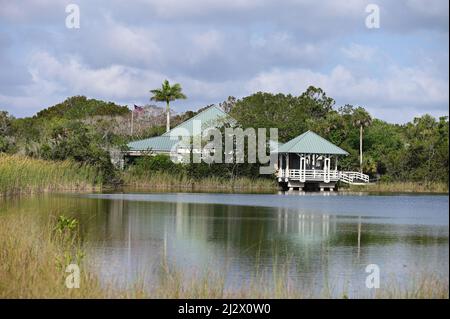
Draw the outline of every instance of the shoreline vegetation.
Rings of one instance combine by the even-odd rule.
[[[68,160],[62,161],[50,161],[30,158],[25,156],[0,154],[0,195],[27,194],[54,191],[90,191],[101,189],[101,179],[95,168]]]
[[[121,182],[117,184],[109,184],[102,181],[101,175],[94,167],[70,161],[50,161],[30,158],[25,156],[0,154],[0,196],[58,191],[66,192],[81,191],[96,191],[126,188],[162,191],[197,191],[257,193],[271,193],[280,190],[274,178],[251,178],[247,177],[227,178],[212,177],[198,178],[192,178],[182,174],[176,174],[159,171],[153,173],[137,174],[131,170],[119,172]],[[342,192],[393,193],[448,193],[448,186],[444,183],[394,182],[379,182],[367,185],[342,185],[338,190]]]
[[[338,288],[327,283],[318,293],[289,277],[289,260],[277,262],[271,272],[266,276],[256,269],[248,285],[236,287],[226,287],[224,275],[209,268],[198,271],[196,275],[186,278],[163,257],[157,276],[153,279],[138,276],[135,284],[121,289],[113,278],[103,283],[95,272],[96,266],[85,251],[81,243],[79,225],[76,219],[66,217],[39,219],[25,213],[19,215],[7,213],[0,215],[0,241],[2,245],[0,252],[0,298],[190,298],[346,298],[379,298],[448,299],[448,279],[424,272],[411,274],[411,287],[401,287],[393,277],[386,286],[379,289],[374,293],[351,295],[346,287]],[[76,289],[68,289],[64,283],[68,275],[64,270],[72,262],[80,266],[80,287]]]
[[[170,173],[158,172],[151,174],[140,175],[136,176],[131,172],[124,172],[123,175],[124,186],[128,187],[144,189],[163,190],[167,191],[174,190],[207,191],[217,191],[256,192],[273,192],[278,190],[278,185],[274,179],[266,178],[254,178],[244,177],[228,178],[208,177],[197,179],[182,175],[175,175]]]
[[[275,178],[260,176],[258,163],[217,163],[210,165],[203,163],[192,165],[188,163],[178,165],[148,148],[140,157],[122,157],[122,152],[128,150],[130,142],[159,136],[167,130],[166,125],[169,119],[171,129],[195,116],[207,108],[170,115],[166,109],[154,105],[138,106],[133,110],[115,103],[92,99],[82,96],[72,96],[62,102],[42,110],[32,117],[16,118],[5,111],[0,111],[0,152],[2,156],[0,183],[0,195],[53,191],[73,191],[106,190],[129,187],[161,191],[177,191],[275,192],[279,189]],[[448,116],[434,117],[427,114],[415,118],[404,124],[389,123],[372,117],[363,107],[346,104],[340,106],[319,87],[310,86],[300,95],[291,95],[257,92],[239,99],[231,97],[216,106],[235,119],[239,129],[258,128],[278,128],[278,142],[284,143],[309,130],[347,151],[348,155],[339,160],[340,169],[347,171],[360,170],[371,177],[380,178],[376,185],[358,186],[339,185],[342,192],[448,193]],[[126,170],[121,172],[114,166],[123,160]],[[166,91],[174,87],[167,83],[160,89]],[[164,93],[154,89],[154,93]]]

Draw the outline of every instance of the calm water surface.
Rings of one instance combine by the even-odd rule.
[[[371,195],[275,194],[267,195],[188,193],[121,193],[116,194],[45,195],[11,200],[1,205],[8,210],[39,215],[71,215],[79,218],[84,241],[96,271],[105,282],[114,278],[118,285],[129,285],[139,280],[152,281],[156,278],[163,260],[186,276],[196,276],[207,271],[219,273],[225,278],[225,285],[232,289],[247,285],[254,279],[257,272],[269,282],[275,268],[288,275],[290,281],[320,292],[326,286],[339,291],[345,290],[351,295],[363,294],[365,290],[365,267],[369,264],[378,264],[381,272],[381,285],[401,284],[406,286],[417,274],[425,272],[436,274],[448,282],[449,272],[449,196],[403,195],[375,196]]]

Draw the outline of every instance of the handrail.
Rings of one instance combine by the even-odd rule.
[[[352,171],[323,170],[311,169],[306,170],[294,169],[280,169],[278,172],[277,177],[282,178],[289,178],[294,180],[298,180],[302,182],[307,181],[325,181],[325,182],[342,180],[340,181],[351,184],[359,181],[365,183],[369,183],[369,176],[360,172]]]

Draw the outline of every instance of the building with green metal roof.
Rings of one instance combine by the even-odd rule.
[[[183,136],[191,136],[195,135],[195,133],[199,134],[202,132],[194,132],[195,122],[200,123],[200,127],[201,131],[213,127],[220,127],[225,124],[235,125],[236,120],[229,115],[225,112],[218,106],[212,105],[206,109],[184,122],[171,129],[170,131],[164,133],[162,136],[169,136],[172,134]]]
[[[315,133],[311,131],[308,131],[281,145],[278,148],[277,176],[280,183],[286,186],[291,190],[295,188],[302,190],[309,185],[313,185],[321,190],[327,188],[332,191],[338,181],[353,184],[369,182],[369,177],[359,172],[343,172],[338,170],[338,163],[339,157],[349,155],[349,153],[341,148]]]
[[[128,155],[137,156],[142,155],[142,153],[150,151],[154,153],[170,153],[179,141],[181,137],[191,137],[197,134],[199,134],[206,129],[214,127],[219,127],[227,123],[233,125],[237,122],[220,108],[214,105],[213,105],[173,128],[170,131],[166,132],[160,136],[135,141],[128,143]],[[194,132],[197,128],[198,132]]]
[[[129,152],[143,152],[150,151],[158,153],[169,153],[178,141],[170,138],[170,136],[166,136],[162,135],[141,140],[135,141],[128,143]]]
[[[338,159],[342,156],[348,156],[348,152],[313,132],[308,131],[283,144],[273,141],[269,141],[271,153],[277,157],[275,167],[276,175],[280,184],[290,189],[298,188],[302,190],[310,184],[317,186],[322,190],[326,189],[333,190],[337,181],[342,181],[348,183],[367,183],[369,180],[368,176],[359,172],[346,172],[338,171]],[[165,154],[175,156],[181,161],[186,154],[194,152],[192,145],[181,144],[179,140],[190,140],[197,135],[201,135],[204,130],[221,127],[226,124],[235,127],[237,123],[232,117],[216,106],[211,106],[188,120],[178,125],[160,136],[134,141],[128,144],[129,149],[124,155],[129,157],[140,156],[150,153],[155,154]]]

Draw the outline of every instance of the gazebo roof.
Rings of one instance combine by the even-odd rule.
[[[278,149],[278,153],[294,153],[317,154],[344,155],[348,155],[349,153],[337,146],[315,133],[311,131],[307,131],[282,145]]]

